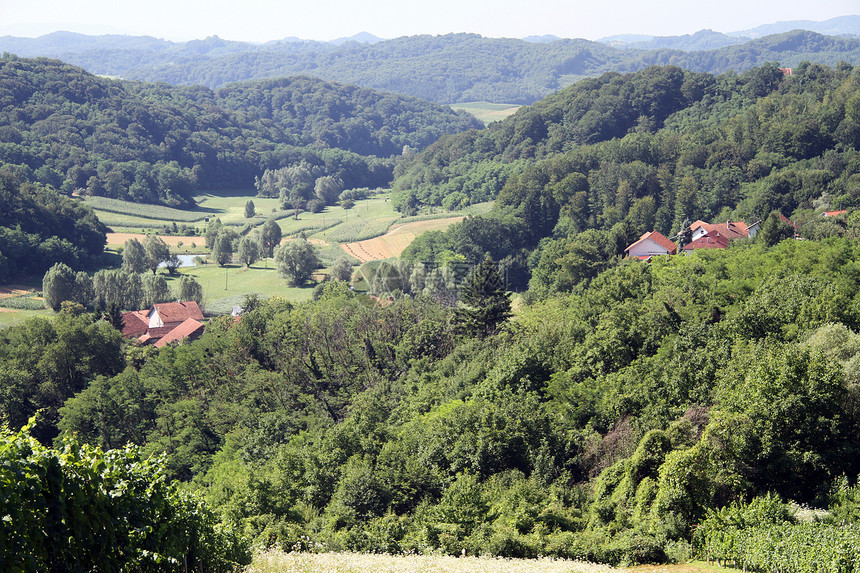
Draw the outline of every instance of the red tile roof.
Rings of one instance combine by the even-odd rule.
[[[122,313],[123,324],[122,333],[124,337],[135,337],[145,333],[148,327],[148,320],[146,317],[146,311],[134,311],[130,312]]]
[[[712,232],[699,238],[684,246],[682,250],[687,252],[700,249],[711,249],[715,248],[722,249],[727,249],[730,240],[716,232]]]
[[[201,334],[204,328],[203,324],[192,318],[188,318],[179,325],[173,328],[156,342],[153,346],[160,348],[170,343]]]
[[[711,224],[698,220],[690,225],[690,229],[694,231],[701,227],[707,234],[717,233],[721,235],[726,239],[731,240],[749,237],[749,226],[745,223],[740,221],[734,222],[728,221],[724,223]]]
[[[195,301],[187,301],[185,302],[159,303],[154,305],[154,309],[158,314],[161,319],[162,323],[166,325],[172,323],[178,324],[190,318],[200,321],[205,320],[198,305]]]
[[[837,210],[833,211],[825,211],[822,216],[828,217],[832,217],[841,215],[847,212],[847,210]]]
[[[670,254],[674,254],[676,247],[675,243],[657,231],[651,231],[643,234],[640,239],[629,246],[625,250],[625,252],[629,251],[644,241],[650,240],[667,250]]]
[[[787,224],[791,225],[794,229],[797,229],[798,225],[793,221],[785,216],[781,213],[778,213],[780,220]]]

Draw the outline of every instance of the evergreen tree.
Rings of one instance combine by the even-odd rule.
[[[455,311],[455,322],[459,330],[471,336],[485,337],[498,333],[501,327],[511,317],[511,307],[510,294],[505,289],[503,277],[496,263],[486,258],[482,263],[475,267],[464,282],[460,291],[460,302],[462,306]]]
[[[110,323],[113,327],[121,332],[124,327],[124,321],[120,307],[112,302],[106,310],[103,317],[106,321]]]
[[[256,213],[255,208],[254,201],[250,200],[245,203],[245,218],[249,219],[254,217]]]

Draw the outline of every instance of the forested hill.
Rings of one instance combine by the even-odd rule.
[[[306,41],[281,41],[259,45],[226,41],[215,37],[179,44],[151,38],[112,36],[92,37],[60,32],[35,39],[0,37],[0,50],[22,55],[58,57],[95,73],[113,75],[129,79],[219,87],[231,82],[264,78],[303,75],[401,93],[443,103],[482,101],[529,104],[579,79],[609,71],[634,72],[651,65],[675,65],[695,71],[718,74],[731,70],[738,72],[770,62],[793,67],[806,60],[835,66],[840,60],[860,65],[860,39],[833,37],[797,30],[716,49],[686,52],[675,49],[622,49],[577,38],[539,43],[513,39],[485,38],[475,34],[425,35],[399,38],[370,44],[347,42],[340,45]]]
[[[266,170],[288,167],[303,162],[319,167],[320,173],[341,179],[345,187],[376,187],[390,182],[393,161],[385,159],[402,152],[405,145],[420,150],[443,134],[482,126],[469,115],[417,99],[307,78],[280,79],[231,85],[216,91],[196,86],[179,87],[104,79],[57,60],[20,58],[8,54],[0,58],[0,164],[13,165],[23,179],[50,185],[69,193],[78,187],[92,194],[152,203],[189,204],[197,190],[249,186]]]
[[[846,208],[860,203],[860,95],[860,69],[845,64],[832,68],[813,64],[798,66],[790,77],[771,64],[744,73],[715,76],[684,71],[676,67],[653,67],[634,74],[609,74],[577,83],[485,130],[445,137],[398,171],[395,201],[405,213],[425,205],[459,206],[497,198],[497,221],[506,221],[505,242],[534,247],[541,238],[573,235],[589,229],[618,231],[610,252],[619,253],[643,232],[655,229],[668,235],[678,233],[685,220],[762,220],[776,209],[785,215],[815,207]],[[485,246],[495,259],[507,255],[493,249],[502,242],[491,240]],[[431,235],[419,239],[419,243],[435,240]]]

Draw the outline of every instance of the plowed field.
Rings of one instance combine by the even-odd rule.
[[[362,263],[374,260],[386,259],[396,257],[419,235],[429,230],[443,230],[452,224],[463,219],[463,215],[449,218],[413,222],[395,226],[382,236],[362,241],[344,244],[340,245],[347,253],[359,259]]]

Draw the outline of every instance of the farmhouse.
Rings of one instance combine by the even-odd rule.
[[[698,237],[686,245],[682,249],[682,253],[687,254],[700,249],[727,249],[729,244],[729,239],[725,237],[716,231],[712,231],[712,232]]]
[[[194,301],[155,304],[150,309],[123,313],[123,336],[130,338],[137,338],[141,344],[152,344],[159,348],[171,342],[179,341],[187,338],[193,340],[201,335],[204,328],[202,322],[204,318],[198,304]]]
[[[758,233],[758,223],[750,225],[740,221],[734,222],[728,221],[725,223],[712,224],[697,220],[689,226],[692,233],[693,242],[703,236],[717,234],[730,241],[743,238],[752,238]]]
[[[643,260],[647,260],[656,255],[671,255],[677,252],[676,245],[669,239],[657,231],[651,231],[642,235],[639,240],[628,246],[625,250],[628,256]]]

